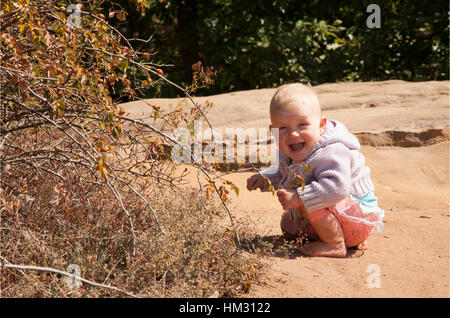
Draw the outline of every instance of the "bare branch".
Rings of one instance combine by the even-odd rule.
[[[29,270],[49,272],[66,276],[73,279],[78,280],[82,282],[90,285],[96,287],[104,288],[116,291],[127,295],[134,298],[139,298],[139,297],[127,291],[125,291],[114,286],[105,285],[88,280],[76,275],[63,271],[52,268],[47,267],[43,267],[23,265],[18,265],[12,264],[8,262],[2,257],[5,263],[0,263],[0,266],[7,268],[15,269],[20,270]],[[25,275],[22,271],[21,273]]]

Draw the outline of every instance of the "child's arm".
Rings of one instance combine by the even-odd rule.
[[[259,188],[263,191],[269,191],[271,184],[273,189],[277,189],[280,181],[281,181],[281,175],[278,170],[274,167],[270,167],[262,172],[258,172],[258,173],[253,175],[247,179],[247,188],[249,191],[258,189]]]
[[[247,189],[250,191],[260,188],[262,189],[264,185],[264,181],[263,177],[259,174],[255,174],[253,175],[247,179]]]
[[[281,174],[276,166],[270,166],[269,168],[265,170],[260,173],[264,179],[266,178],[270,181],[270,185],[265,179],[264,182],[263,186],[260,191],[270,191],[270,186],[271,184],[274,190],[278,189],[282,178]]]
[[[284,211],[294,208],[298,208],[301,215],[306,217],[307,213],[307,211],[296,189],[281,189],[277,191],[277,195],[278,199],[282,206]]]
[[[296,190],[306,210],[310,212],[331,206],[348,196],[350,192],[351,182],[351,150],[340,144],[333,144],[323,149],[321,153],[308,163],[313,171],[315,181],[313,181],[302,190],[301,187]]]

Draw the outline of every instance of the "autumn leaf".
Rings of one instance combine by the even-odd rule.
[[[101,160],[97,163],[97,167],[101,174],[104,175],[104,169],[103,171],[104,165],[104,164],[102,160]]]
[[[249,293],[250,290],[253,283],[251,280],[249,280],[245,282],[242,286],[242,291],[245,293]]]
[[[117,10],[115,15],[118,20],[121,21],[125,21],[126,19],[125,15],[121,12],[122,11]]]
[[[236,185],[232,184],[231,186],[232,188],[235,192],[238,197],[239,194],[239,189]]]

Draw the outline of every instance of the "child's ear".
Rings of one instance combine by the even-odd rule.
[[[320,121],[320,135],[323,135],[325,132],[327,120],[325,117],[322,117]]]

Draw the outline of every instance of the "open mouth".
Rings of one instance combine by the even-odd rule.
[[[289,146],[290,150],[295,152],[303,150],[303,149],[305,145],[305,143],[293,143],[295,144],[290,144]]]

